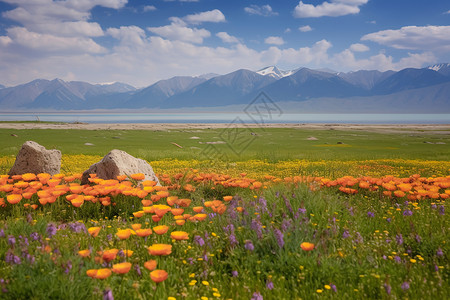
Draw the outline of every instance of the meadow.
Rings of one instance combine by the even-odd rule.
[[[28,174],[21,176],[0,175],[0,299],[364,299],[446,299],[450,298],[449,279],[449,225],[447,200],[450,195],[450,152],[448,132],[407,131],[403,132],[345,131],[326,128],[319,130],[280,128],[226,130],[212,128],[200,130],[185,129],[165,131],[119,130],[109,131],[69,130],[26,130],[0,129],[0,174],[7,174],[22,143],[30,139],[63,153],[61,174],[50,176],[43,174]],[[140,182],[140,174],[107,181],[92,176],[90,185],[80,186],[80,174],[112,149],[120,149],[150,162],[163,186],[156,186],[154,182]]]

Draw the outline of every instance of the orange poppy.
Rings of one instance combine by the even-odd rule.
[[[145,179],[145,174],[141,173],[138,173],[130,175],[131,178],[135,180],[140,181]]]
[[[302,250],[306,251],[310,251],[314,249],[315,245],[312,243],[307,242],[303,242],[302,244],[301,242],[301,246],[300,244]]]
[[[176,220],[175,223],[180,226],[184,225],[185,224],[185,220],[183,219],[179,219],[181,220]]]
[[[168,273],[164,270],[155,270],[151,272],[150,275],[151,278],[154,282],[159,283],[167,279],[168,277]]]
[[[32,181],[36,179],[36,175],[32,173],[24,173],[26,174],[22,174],[22,179],[25,181]]]
[[[195,206],[197,207],[193,207],[193,211],[197,213],[198,213],[202,212],[204,208],[201,206]]]
[[[137,229],[136,231],[136,235],[138,235],[140,237],[144,237],[148,236],[152,234],[152,229],[148,228],[149,229]]]
[[[198,214],[194,215],[194,218],[199,221],[202,221],[206,219],[207,215],[208,214]]]
[[[232,200],[233,198],[233,196],[225,196],[224,195],[223,200],[227,202]]]
[[[88,249],[84,249],[86,250],[82,250],[78,251],[78,254],[82,257],[86,257],[90,255],[90,250]]]
[[[101,227],[91,227],[89,228],[88,229],[88,233],[93,237],[97,237],[101,229]]]
[[[116,236],[118,236],[121,240],[128,239],[132,233],[131,229],[123,229],[125,230],[119,229],[116,234]]]
[[[187,232],[181,231],[174,231],[172,232],[171,233],[171,238],[175,240],[188,240],[189,238],[189,236]]]
[[[178,216],[183,214],[184,210],[185,209],[179,208],[172,208],[171,212],[174,216]]]
[[[115,259],[117,254],[120,251],[117,249],[111,249],[103,251],[102,256],[103,260],[106,260],[104,261],[108,262]]]
[[[153,231],[157,234],[160,235],[164,234],[168,231],[169,227],[165,225],[158,225],[160,226],[153,227]]]
[[[150,246],[149,245],[148,250],[150,255],[160,256],[164,255],[168,255],[171,254],[172,250],[172,245],[166,244],[154,244]]]
[[[133,216],[136,218],[140,218],[146,213],[143,211],[136,211],[138,212],[133,212]]]
[[[156,260],[150,260],[144,263],[144,267],[150,271],[153,271],[155,268],[156,270],[157,262]]]
[[[111,276],[111,270],[107,268],[102,268],[104,269],[98,269],[95,275],[95,278],[98,279],[105,279]]]
[[[125,274],[129,272],[131,268],[132,264],[129,262],[122,262],[124,263],[114,264],[112,267],[112,272],[116,273],[117,274]]]
[[[22,199],[22,195],[18,194],[9,194],[11,195],[7,195],[7,201],[11,204],[15,204],[19,203]]]
[[[95,278],[97,274],[98,270],[96,269],[90,269],[86,271],[87,276],[92,277],[90,278]]]
[[[84,202],[84,196],[80,195],[79,196],[72,200],[71,202],[74,207],[80,207]]]

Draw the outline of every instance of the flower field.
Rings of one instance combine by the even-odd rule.
[[[450,295],[449,283],[449,224],[447,200],[450,195],[450,162],[391,159],[356,161],[312,161],[300,160],[272,162],[253,160],[232,163],[172,159],[151,162],[160,179],[162,187],[151,181],[141,182],[142,174],[123,176],[113,180],[103,180],[92,175],[88,185],[80,185],[81,172],[102,157],[85,155],[63,155],[62,175],[28,174],[16,176],[0,175],[0,298],[5,299],[333,299],[448,299]],[[14,162],[10,157],[2,157],[0,163],[4,170]]]

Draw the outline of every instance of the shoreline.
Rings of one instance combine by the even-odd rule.
[[[0,123],[0,129],[12,129],[16,130],[29,129],[45,129],[68,130],[72,129],[79,130],[152,130],[156,131],[179,130],[199,130],[210,129],[233,128],[285,128],[315,130],[343,130],[366,131],[394,133],[450,134],[450,124],[353,124],[331,123],[279,123],[275,124],[235,123],[232,124],[228,123],[107,123],[64,123],[60,124],[46,123]]]

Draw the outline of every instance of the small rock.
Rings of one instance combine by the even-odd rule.
[[[138,173],[143,173],[145,176],[144,180],[151,180],[156,182],[160,185],[159,181],[152,168],[145,160],[134,157],[124,151],[114,149],[110,152],[98,162],[90,166],[90,168],[83,173],[81,184],[85,184],[89,183],[89,174],[97,174],[97,177],[103,179],[116,179],[118,175],[130,175]]]
[[[318,138],[311,136],[312,137],[308,137],[307,140],[318,140]]]
[[[19,136],[15,134],[11,134],[12,137],[17,137]]]
[[[337,144],[345,144],[343,142],[339,141],[338,140]]]
[[[94,144],[90,143],[86,143],[83,145],[88,146],[94,146]]]
[[[189,138],[191,139],[200,139],[200,137],[194,136],[192,137]]]
[[[24,143],[19,151],[14,164],[8,174],[11,175],[17,175],[27,173],[32,173],[36,174],[43,173],[47,173],[52,175],[60,173],[61,161],[61,152],[58,150],[48,150],[41,145],[33,141],[28,141]]]

